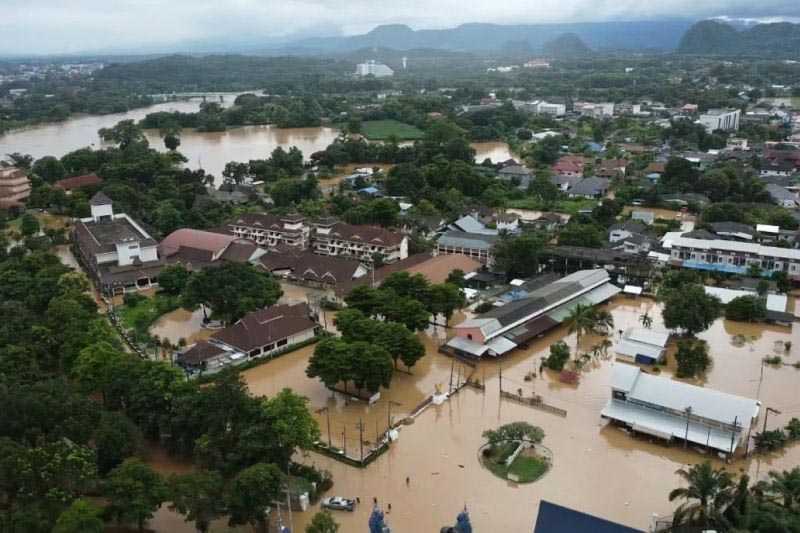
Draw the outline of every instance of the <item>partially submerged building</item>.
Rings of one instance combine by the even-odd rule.
[[[611,389],[612,397],[602,411],[601,416],[634,431],[669,441],[674,439],[683,440],[729,455],[736,451],[759,414],[760,401],[692,385],[668,378],[656,376],[644,372],[639,367],[623,363],[617,363],[613,366]]]
[[[623,334],[615,348],[617,359],[633,363],[646,364],[651,365],[663,362],[666,352],[666,348],[669,338],[669,333],[643,328],[628,328]]]
[[[536,522],[532,533],[644,533],[640,530],[634,529],[599,517],[549,502],[541,499]]]
[[[606,301],[621,291],[611,283],[608,273],[603,269],[579,271],[530,292],[527,297],[513,301],[458,324],[454,328],[455,336],[447,342],[444,349],[459,355],[469,357],[499,356],[529,342],[564,321],[574,307],[580,304],[589,305],[596,305]]]

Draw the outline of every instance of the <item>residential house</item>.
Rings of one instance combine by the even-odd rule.
[[[768,184],[764,187],[774,202],[781,207],[790,208],[796,208],[798,205],[798,198],[797,193],[792,192],[785,188],[774,184]]]
[[[593,177],[585,178],[573,186],[568,192],[569,197],[574,198],[580,197],[590,199],[598,199],[604,197],[607,193],[610,187],[610,179],[593,176]]]
[[[651,365],[663,362],[666,355],[666,348],[669,338],[669,333],[645,328],[629,328],[624,333],[614,349],[618,360],[634,363]]]
[[[446,343],[446,348],[456,354],[469,357],[499,356],[527,343],[565,320],[573,308],[579,304],[588,305],[596,305],[609,299],[621,291],[611,283],[608,273],[603,269],[580,271],[559,279],[530,292],[527,297],[507,303],[490,311],[464,321],[453,328],[455,336]]]
[[[797,171],[795,163],[789,160],[762,160],[758,175],[763,178],[774,177],[788,177],[794,175]]]
[[[31,184],[29,179],[25,172],[15,167],[0,167],[0,208],[5,209],[23,206],[25,202],[30,195],[31,189]]]
[[[583,180],[582,174],[577,174],[573,175],[550,175],[550,181],[559,188],[562,192],[567,192],[578,183]]]
[[[552,165],[551,169],[553,175],[576,176],[583,176],[583,172],[587,161],[583,156],[571,155],[563,155],[556,163]]]
[[[68,195],[72,194],[73,191],[84,187],[99,186],[104,181],[94,173],[85,175],[76,176],[65,178],[54,182],[53,187],[64,191]]]
[[[735,222],[724,221],[720,222],[715,222],[708,224],[715,235],[721,238],[746,242],[752,242],[756,236],[756,232],[754,228],[746,224]]]
[[[149,288],[157,283],[157,277],[164,264],[158,254],[158,244],[140,225],[125,213],[114,213],[112,201],[102,192],[98,192],[89,200],[91,216],[77,220],[74,230],[74,241],[76,245],[78,258],[95,282],[102,293],[109,295]]]
[[[608,160],[602,160],[598,165],[595,171],[595,174],[600,177],[611,178],[620,178],[625,176],[627,167],[629,163],[626,159],[610,159]]]
[[[517,187],[526,191],[532,178],[532,172],[526,167],[519,165],[510,165],[502,167],[497,173],[497,178],[504,181],[518,184]]]
[[[584,116],[588,116],[596,118],[611,118],[614,114],[615,108],[615,104],[610,102],[603,103],[585,102],[575,102],[573,106],[574,111]]]
[[[236,323],[217,332],[207,341],[201,341],[190,347],[184,352],[178,355],[177,363],[190,370],[214,372],[228,365],[239,364],[257,358],[268,358],[314,338],[320,328],[306,303],[296,304],[281,304],[249,313]]]
[[[726,455],[732,455],[746,437],[759,413],[760,402],[747,398],[692,385],[668,378],[644,373],[639,367],[623,363],[615,363],[612,371],[611,398],[601,412],[602,417],[636,432],[670,441],[674,439],[687,441],[693,445],[703,446]]]
[[[643,234],[646,230],[645,225],[639,221],[630,219],[624,222],[612,224],[609,229],[609,236],[608,238],[610,244],[621,242],[635,234]]]

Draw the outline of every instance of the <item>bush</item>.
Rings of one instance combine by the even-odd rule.
[[[131,292],[133,293],[128,293],[124,294],[123,299],[123,304],[130,307],[135,307],[145,300],[147,297],[135,292]]]
[[[758,451],[763,452],[768,452],[778,450],[784,447],[787,442],[787,436],[784,431],[780,429],[777,429],[758,433],[754,435],[755,446]]]
[[[693,339],[682,340],[678,344],[678,350],[676,354],[677,366],[677,377],[682,378],[691,378],[703,373],[707,370],[711,363],[711,359],[708,353],[708,346],[705,341]]]
[[[488,302],[482,302],[475,308],[475,312],[479,314],[485,313],[493,309],[494,309],[494,305],[492,303]]]
[[[555,371],[562,371],[570,356],[570,351],[568,346],[562,341],[559,342],[555,343],[550,346],[550,354],[543,362],[544,366]]]

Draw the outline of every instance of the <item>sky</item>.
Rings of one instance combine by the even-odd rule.
[[[159,48],[166,50],[182,43],[209,41],[283,40],[312,36],[348,35],[366,32],[380,24],[401,23],[416,29],[452,27],[465,22],[488,22],[506,24],[619,20],[652,20],[666,17],[696,19],[724,16],[733,17],[800,17],[800,2],[796,0],[506,0],[494,0],[0,0],[0,55],[26,54],[77,53],[87,51],[118,50],[152,52]]]

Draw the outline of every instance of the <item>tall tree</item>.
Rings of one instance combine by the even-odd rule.
[[[111,472],[106,483],[105,494],[111,501],[107,509],[110,516],[114,517],[119,523],[135,523],[139,531],[144,531],[145,524],[169,496],[166,484],[161,476],[147,465],[135,457],[127,460]]]
[[[224,487],[224,481],[218,473],[210,471],[200,471],[171,477],[168,483],[171,503],[169,508],[183,514],[187,522],[193,522],[197,530],[202,533],[208,532],[212,521],[225,513]]]
[[[104,524],[102,518],[102,510],[95,505],[83,499],[77,499],[72,502],[70,506],[60,514],[53,529],[53,533],[102,533],[104,530]]]
[[[710,462],[705,462],[686,469],[677,469],[676,474],[684,480],[687,486],[675,489],[669,493],[669,501],[683,500],[673,515],[673,524],[708,527],[721,527],[725,528],[729,525],[724,517],[724,512],[733,499],[735,485],[733,479],[729,473],[721,469],[714,469]]]
[[[339,530],[339,524],[337,524],[329,512],[324,510],[316,513],[313,517],[310,523],[306,526],[305,533],[337,533]]]
[[[275,465],[260,463],[243,470],[236,476],[231,484],[228,495],[229,525],[233,526],[249,524],[259,533],[266,533],[268,522],[268,511],[272,506],[274,502],[280,499],[283,482],[283,476],[281,472]]]
[[[719,299],[706,293],[702,285],[696,284],[689,284],[678,290],[669,290],[663,300],[664,306],[662,314],[665,326],[670,329],[681,329],[691,336],[705,330],[721,315],[722,307]]]

